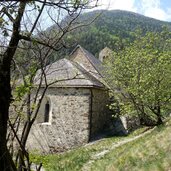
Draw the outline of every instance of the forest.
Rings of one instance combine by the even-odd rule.
[[[126,11],[116,10],[111,11],[104,10],[92,11],[94,12],[85,13],[79,16],[78,20],[86,24],[86,26],[77,29],[70,33],[66,34],[64,39],[66,44],[68,44],[67,48],[63,48],[63,52],[54,54],[54,60],[61,58],[67,54],[69,54],[76,45],[79,44],[90,52],[97,57],[100,51],[107,46],[108,47],[116,52],[122,50],[124,46],[126,46],[135,39],[134,30],[141,29],[144,35],[147,32],[161,32],[163,25],[171,29],[171,23],[157,20],[152,18],[146,17],[142,15],[135,13]],[[56,26],[52,26],[47,30],[56,30]],[[90,25],[88,21],[93,21]],[[68,18],[64,20],[69,20]]]

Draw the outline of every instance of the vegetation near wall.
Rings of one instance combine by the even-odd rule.
[[[162,118],[170,113],[171,99],[171,57],[171,32],[167,28],[163,28],[163,30],[161,33],[155,32],[147,32],[143,37],[142,31],[137,31],[135,41],[131,43],[129,47],[124,48],[121,52],[114,53],[107,64],[108,70],[108,76],[107,80],[110,84],[113,90],[114,97],[118,98],[120,110],[121,114],[132,114],[137,115],[141,118],[141,123],[148,125],[162,124]]]

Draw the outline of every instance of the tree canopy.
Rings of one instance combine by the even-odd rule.
[[[142,31],[137,31],[136,36],[136,40],[128,47],[118,53],[114,53],[107,65],[109,67],[108,74],[109,75],[108,80],[109,81],[114,93],[114,96],[118,97],[120,104],[121,113],[125,114],[125,113],[129,114],[134,113],[138,114],[142,120],[142,122],[146,122],[145,118],[150,118],[157,124],[162,124],[162,116],[166,115],[170,112],[171,98],[171,57],[171,32],[164,28],[161,33],[153,32],[149,32],[142,36]]]

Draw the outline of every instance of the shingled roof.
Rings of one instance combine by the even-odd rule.
[[[92,75],[89,73],[83,68],[77,64],[65,58],[60,60],[52,64],[47,66],[45,69],[47,83],[50,84],[50,87],[91,87],[104,88],[104,87],[103,83],[98,80]],[[36,85],[39,85],[42,71],[40,70],[39,70],[36,75],[35,82]],[[45,85],[45,78],[43,78],[42,85],[43,88]]]
[[[44,87],[45,85],[45,80],[47,80],[47,84],[50,84],[51,87],[91,87],[102,88],[106,88],[106,84],[103,80],[102,72],[103,68],[102,63],[89,52],[79,45],[73,50],[68,59],[64,58],[56,62],[49,65],[44,69],[46,74],[46,79],[42,77],[43,78],[42,85],[40,86]],[[73,53],[77,51],[78,50],[82,50],[80,51],[84,59],[88,59],[86,60],[93,69],[94,67],[93,71],[89,70],[83,63],[84,62],[80,61],[76,60],[77,61],[72,60],[72,57],[76,57],[77,53]],[[36,75],[35,82],[36,85],[39,85],[42,71],[40,70],[39,70]]]

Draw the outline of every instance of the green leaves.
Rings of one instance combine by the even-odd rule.
[[[149,32],[144,36],[136,35],[136,40],[121,52],[116,55],[115,53],[115,58],[111,58],[107,65],[110,69],[108,75],[110,75],[108,79],[112,80],[112,84],[120,90],[120,91],[116,93],[116,89],[114,87],[114,96],[119,96],[120,101],[125,105],[121,106],[125,109],[121,111],[123,111],[126,113],[130,113],[130,110],[137,110],[137,113],[141,112],[148,111],[147,115],[149,114],[149,110],[156,112],[156,108],[160,107],[164,114],[166,112],[171,102],[170,96],[171,92],[171,57],[171,33],[165,28],[161,33]]]
[[[20,85],[16,87],[14,94],[15,94],[16,100],[20,100],[29,92],[30,92],[31,89],[33,85],[31,83],[27,82],[26,84],[20,84]]]

